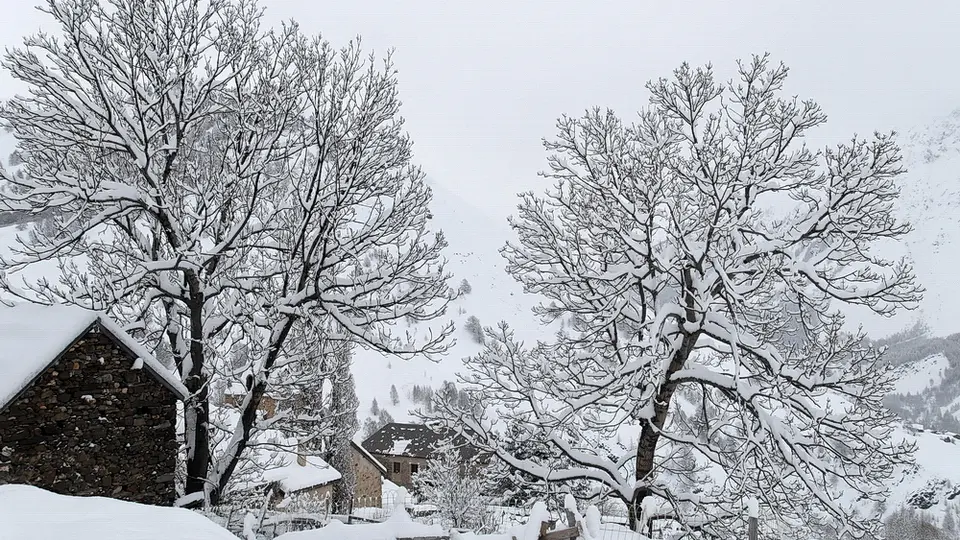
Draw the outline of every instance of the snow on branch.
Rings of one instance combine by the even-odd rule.
[[[394,322],[407,318],[430,323],[442,315],[452,294],[441,253],[444,237],[425,232],[431,195],[421,170],[412,163],[412,142],[403,129],[395,70],[389,55],[380,61],[364,53],[358,40],[338,50],[289,23],[275,30],[262,27],[261,10],[253,0],[164,0],[152,2],[56,0],[43,9],[60,27],[59,35],[34,35],[4,57],[3,67],[31,90],[1,105],[0,115],[17,141],[18,171],[0,171],[7,188],[0,204],[7,209],[46,212],[52,217],[19,238],[10,256],[1,262],[5,289],[28,300],[77,304],[110,313],[138,327],[139,336],[169,353],[193,398],[186,411],[187,491],[205,490],[211,502],[223,491],[256,427],[256,410],[268,389],[291,364],[314,361],[318,355],[302,350],[290,336],[311,335],[313,344],[348,342],[402,356],[442,354],[450,344],[451,324],[437,325],[415,336],[395,332]],[[213,456],[208,424],[210,384],[215,378],[241,372],[251,376],[242,410],[225,450]],[[244,367],[226,366],[224,360],[238,342],[248,346]],[[38,268],[57,268],[57,279],[36,278]]]
[[[626,502],[636,522],[646,498],[658,500],[654,519],[667,519],[703,537],[730,538],[742,527],[742,498],[751,495],[783,528],[801,532],[827,525],[859,537],[877,532],[878,523],[858,512],[850,500],[881,501],[886,477],[911,460],[911,446],[892,437],[892,416],[881,404],[892,378],[860,334],[846,331],[839,305],[862,305],[883,316],[916,306],[921,294],[908,260],[888,261],[872,252],[876,243],[901,238],[910,228],[893,217],[902,158],[891,134],[819,150],[804,145],[804,134],[827,121],[816,102],[782,96],[788,69],[761,56],[739,64],[738,76],[727,84],[716,80],[710,67],[680,66],[671,77],[649,82],[650,103],[631,124],[600,108],[558,119],[556,137],[545,142],[551,187],[541,194],[522,193],[518,215],[510,220],[519,240],[504,247],[509,272],[529,291],[547,298],[536,311],[547,323],[562,317],[567,323],[553,342],[528,346],[515,342],[507,326],[487,330],[486,350],[469,360],[462,382],[480,405],[467,411],[441,402],[437,414],[512,467],[544,480],[586,479]],[[556,454],[520,458],[502,436],[507,428],[544,443]]]

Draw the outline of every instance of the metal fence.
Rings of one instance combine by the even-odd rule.
[[[415,522],[444,525],[440,520],[435,506],[418,501],[414,496],[406,495],[388,494],[384,497],[358,498],[349,514],[338,514],[331,511],[329,503],[319,502],[313,509],[269,509],[235,505],[225,505],[204,509],[202,513],[240,538],[245,538],[245,527],[251,528],[259,540],[272,540],[283,533],[315,529],[327,525],[333,518],[345,523],[359,524],[385,521],[397,506],[402,506]],[[627,509],[622,504],[608,503],[599,506],[600,522],[599,540],[639,540],[648,538],[630,530]],[[491,505],[487,507],[487,518],[482,533],[507,533],[516,527],[525,526],[529,520],[529,508]],[[651,538],[655,540],[671,540],[672,535],[654,525]],[[555,510],[551,514],[551,520],[562,524],[567,520],[566,516]]]

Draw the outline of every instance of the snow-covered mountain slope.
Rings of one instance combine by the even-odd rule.
[[[899,471],[891,480],[891,492],[885,505],[884,516],[888,515],[900,507],[907,506],[926,512],[940,522],[948,510],[955,512],[960,509],[960,435],[955,433],[901,428],[895,436],[915,443],[917,449],[915,455],[916,466]]]
[[[950,366],[949,361],[944,354],[939,353],[917,361],[898,367],[898,378],[895,384],[894,393],[904,395],[921,393],[942,383],[946,371]]]
[[[386,357],[379,352],[357,350],[354,359],[354,374],[360,406],[359,417],[369,416],[372,400],[377,399],[379,408],[387,410],[396,421],[411,420],[410,410],[420,407],[408,398],[414,385],[424,385],[439,389],[443,381],[455,381],[457,374],[462,368],[462,359],[480,352],[482,347],[466,328],[468,318],[475,317],[483,327],[495,326],[501,321],[508,321],[517,337],[529,343],[550,338],[551,330],[543,328],[531,311],[538,298],[523,293],[522,286],[504,271],[506,262],[498,252],[512,235],[506,220],[495,221],[455,193],[436,182],[430,182],[434,197],[430,207],[434,229],[442,230],[449,245],[446,251],[449,272],[453,275],[451,284],[455,289],[465,279],[472,290],[451,302],[444,320],[452,319],[456,327],[454,334],[456,342],[438,363],[422,358],[408,360]],[[396,330],[421,332],[430,326],[436,326],[439,321],[433,322]],[[397,406],[389,401],[390,389],[395,384],[400,400]]]
[[[913,320],[921,318],[929,324],[935,335],[943,336],[960,332],[960,286],[955,271],[960,267],[960,108],[939,121],[903,132],[897,137],[903,151],[906,173],[899,178],[901,196],[897,204],[899,216],[913,226],[913,230],[902,242],[892,243],[879,251],[884,256],[906,255],[913,260],[918,281],[927,290],[918,312],[904,312],[890,320],[863,315],[853,317],[864,324],[866,330],[876,336],[887,335],[906,327]]]

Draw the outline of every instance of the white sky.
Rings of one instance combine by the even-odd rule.
[[[684,60],[697,65],[712,61],[724,79],[731,75],[737,58],[748,58],[751,53],[770,52],[793,69],[788,91],[819,101],[831,120],[810,142],[818,146],[875,130],[906,129],[929,122],[960,107],[960,2],[953,0],[926,1],[860,0],[691,1],[581,0],[486,0],[482,2],[447,0],[262,0],[269,25],[293,18],[309,33],[320,33],[337,46],[360,34],[366,47],[380,53],[394,47],[407,126],[415,141],[416,158],[431,178],[503,224],[504,217],[514,211],[516,192],[546,187],[535,174],[546,165],[540,138],[553,136],[555,119],[562,113],[577,115],[590,106],[612,107],[626,118],[646,104],[645,81],[667,75]],[[46,17],[30,7],[36,0],[0,0],[0,47],[18,46],[23,35],[39,30]],[[20,90],[6,74],[0,71],[0,100]],[[0,154],[5,159],[11,140],[0,140]]]
[[[428,0],[262,0],[270,25],[293,17],[310,33],[321,33],[337,46],[360,34],[366,47],[381,53],[394,46],[407,125],[415,141],[416,158],[430,176],[500,219],[512,211],[515,192],[544,186],[536,174],[545,164],[540,138],[553,136],[553,123],[561,113],[577,114],[594,105],[614,107],[625,118],[646,104],[645,81],[668,74],[684,60],[696,64],[712,62],[727,79],[736,59],[767,51],[792,68],[789,92],[818,99],[831,120],[819,133],[818,146],[853,134],[919,125],[960,107],[960,77],[956,73],[960,48],[960,1],[829,0],[724,2],[706,1],[552,0],[548,1],[490,0],[479,2]],[[0,0],[0,46],[17,45],[20,36],[38,29],[44,17],[31,8],[32,0]],[[7,75],[0,73],[0,98],[7,98],[15,89]]]

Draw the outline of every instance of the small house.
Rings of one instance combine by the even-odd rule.
[[[269,442],[253,452],[250,460],[244,464],[242,475],[252,479],[244,483],[250,488],[260,488],[270,493],[270,506],[275,508],[317,509],[328,506],[339,484],[344,481],[342,472],[320,457],[300,448],[295,439],[272,430],[264,432]],[[387,469],[359,445],[351,441],[349,457],[355,483],[353,507],[379,507],[382,500],[382,479]]]
[[[463,437],[444,430],[435,430],[424,424],[388,423],[362,442],[362,447],[387,468],[387,480],[408,489],[413,489],[412,477],[427,465],[428,460],[438,457],[438,451],[449,441],[458,449],[461,459],[465,464],[481,456],[478,450],[469,445]]]
[[[272,508],[286,508],[293,501],[313,507],[319,507],[327,504],[331,500],[333,484],[341,480],[342,474],[318,457],[305,455],[293,452],[287,452],[282,455],[279,466],[264,471],[263,480],[273,490],[270,500]]]
[[[176,437],[177,403],[189,395],[177,377],[106,315],[75,307],[21,304],[11,307],[0,307],[0,484],[28,484],[62,494],[104,496],[150,504],[171,505],[175,499],[174,477],[178,447]]]

